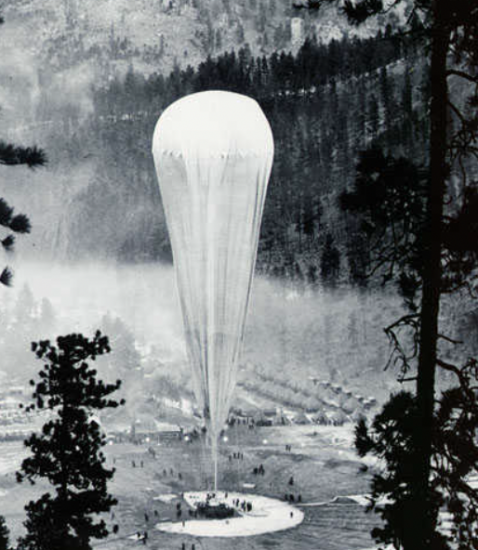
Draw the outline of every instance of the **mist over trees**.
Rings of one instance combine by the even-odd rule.
[[[47,158],[44,152],[36,146],[30,147],[19,146],[0,139],[0,165],[7,166],[18,166],[25,165],[29,168],[33,169],[39,166],[43,166],[47,163]],[[12,252],[15,241],[15,234],[25,234],[31,232],[31,226],[28,217],[24,214],[15,214],[13,206],[12,208],[3,197],[0,197],[0,225],[8,234],[1,236],[0,242],[3,249],[8,252]],[[13,273],[9,267],[4,267],[0,275],[0,283],[7,286],[11,285]],[[0,16],[0,27],[4,22],[3,17]]]

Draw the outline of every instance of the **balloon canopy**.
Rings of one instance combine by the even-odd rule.
[[[258,104],[252,98],[229,92],[211,91],[189,95],[170,105],[159,118],[153,137],[153,154],[172,247],[189,359],[192,367],[196,395],[214,446],[226,420],[235,384],[238,363],[253,275],[265,196],[273,158],[273,139],[269,124]]]

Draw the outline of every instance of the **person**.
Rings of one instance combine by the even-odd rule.
[[[292,510],[290,513],[290,517],[293,518],[293,514],[294,515]]]
[[[148,538],[148,533],[146,530],[143,535],[143,545],[146,545]]]
[[[185,542],[182,542],[181,549],[182,550],[186,550],[186,546]]]
[[[135,468],[136,466],[134,459],[132,462],[132,467]]]
[[[113,527],[113,534],[117,534],[119,530],[119,528],[118,524],[115,524]]]
[[[149,517],[147,513],[144,513],[145,522],[148,523],[149,521]]]

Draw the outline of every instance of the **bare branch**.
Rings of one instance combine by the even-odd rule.
[[[448,105],[451,109],[457,116],[459,118],[463,125],[467,125],[467,121],[459,109],[449,100],[447,101]]]
[[[438,358],[437,359],[437,364],[444,369],[450,372],[452,372],[456,375],[461,379],[462,374],[460,370],[457,366],[450,363],[448,363]]]
[[[396,380],[400,383],[410,382],[414,382],[417,380],[417,376],[413,376],[415,377],[401,377]]]
[[[452,339],[452,338],[442,334],[439,334],[437,335],[439,339],[442,339],[450,343],[455,344],[463,344],[463,341],[459,340]]]
[[[462,78],[463,78],[473,83],[474,83],[478,84],[478,76],[473,76],[463,71],[458,70],[454,69],[449,69],[447,72],[447,77],[450,76],[456,76]]]

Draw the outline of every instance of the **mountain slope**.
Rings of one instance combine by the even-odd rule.
[[[269,54],[282,49],[296,51],[307,36],[314,36],[321,42],[327,43],[332,39],[340,39],[346,36],[372,36],[388,22],[395,28],[405,14],[390,13],[387,20],[377,19],[365,27],[351,28],[335,6],[325,5],[319,10],[295,10],[289,0],[210,0],[203,2],[196,0],[161,0],[154,2],[144,0],[44,0],[40,3],[30,0],[12,0],[2,8],[7,23],[2,30],[0,39],[36,62],[40,73],[49,78],[53,75],[76,68],[84,70],[85,63],[95,81],[107,80],[116,74],[123,74],[130,63],[143,74],[159,71],[166,74],[176,65],[183,67],[189,64],[195,66],[208,55],[215,55],[249,44],[253,55]]]

